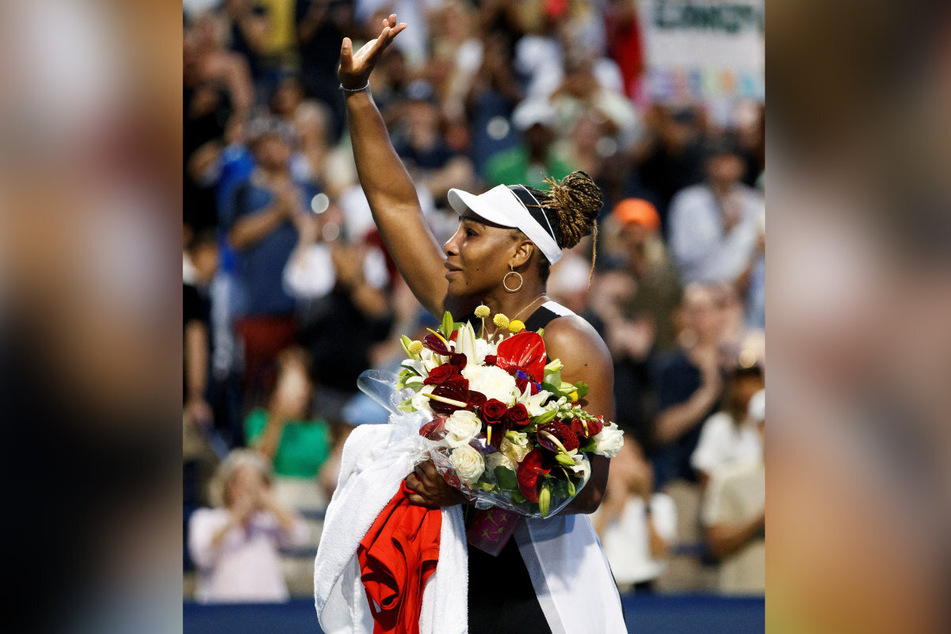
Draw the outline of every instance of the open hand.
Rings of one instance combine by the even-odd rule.
[[[353,90],[362,88],[367,84],[370,74],[378,61],[382,52],[393,40],[399,33],[407,27],[406,23],[396,23],[396,14],[392,14],[382,21],[383,28],[379,36],[375,39],[368,42],[354,53],[352,40],[348,37],[344,37],[341,48],[341,61],[338,70],[338,76],[344,88]]]

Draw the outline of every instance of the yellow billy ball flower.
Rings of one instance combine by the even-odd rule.
[[[490,310],[488,306],[484,305],[479,305],[474,312],[476,318],[483,319],[490,315]]]
[[[410,343],[409,348],[409,352],[412,354],[420,354],[423,349],[423,344],[419,340],[415,340]]]
[[[509,325],[509,320],[504,314],[498,313],[493,317],[493,323],[499,328],[503,329],[507,329]]]
[[[525,325],[522,321],[518,320],[512,320],[508,326],[508,330],[512,333],[517,333],[525,329]]]

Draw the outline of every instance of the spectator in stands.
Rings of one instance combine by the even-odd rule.
[[[712,473],[723,466],[757,460],[762,453],[762,444],[757,426],[761,417],[753,418],[748,412],[760,413],[764,406],[760,403],[754,403],[754,399],[765,400],[763,373],[759,365],[740,367],[734,373],[724,396],[725,407],[704,422],[697,447],[691,457],[691,464],[696,471],[702,485],[706,488]]]
[[[751,265],[746,276],[747,280],[741,280],[741,286],[745,288],[746,304],[746,324],[749,329],[765,330],[765,320],[766,250],[765,212],[760,218],[760,223],[756,248]]]
[[[239,258],[238,276],[244,295],[244,312],[237,326],[244,343],[245,357],[245,384],[249,400],[253,404],[266,394],[274,380],[274,360],[279,352],[294,341],[295,329],[294,314],[295,302],[282,285],[284,269],[297,241],[296,217],[307,213],[315,188],[294,181],[289,168],[291,153],[288,130],[275,119],[260,119],[252,123],[249,144],[257,164],[250,176],[235,187],[225,226],[229,228],[229,239]]]
[[[722,467],[713,473],[704,503],[702,520],[706,528],[706,540],[711,554],[720,560],[719,590],[727,594],[763,594],[765,589],[765,462],[762,455],[758,459]],[[765,439],[765,392],[751,400],[749,416],[756,420],[761,439]]]
[[[269,33],[273,24],[266,4],[258,0],[223,0],[222,10],[217,13],[230,43],[230,49],[241,56],[246,60],[258,94],[257,100],[260,104],[273,87],[266,85],[266,62],[265,55],[268,43]]]
[[[393,317],[387,284],[388,280],[382,253],[374,247],[363,244],[351,244],[339,243],[330,250],[331,272],[334,277],[332,289],[322,298],[309,301],[300,313],[300,325],[299,340],[312,355],[311,374],[317,385],[316,402],[317,411],[333,424],[341,422],[341,409],[357,391],[356,381],[362,371],[370,367],[370,353],[374,345],[385,340],[393,323]]]
[[[407,99],[399,108],[400,113],[393,132],[395,148],[417,185],[426,187],[435,201],[442,202],[446,206],[446,194],[451,187],[464,187],[472,181],[473,171],[470,159],[452,149],[445,138],[446,123],[443,118],[432,86],[427,81],[417,80],[410,83],[406,88]]]
[[[183,218],[196,231],[216,226],[218,222],[214,188],[208,173],[208,166],[216,160],[224,137],[233,140],[241,131],[252,106],[254,89],[245,58],[222,47],[217,38],[214,20],[210,14],[204,14],[185,31],[183,38],[183,101],[184,107],[183,138],[183,153],[186,168],[183,186]]]
[[[649,455],[654,450],[653,423],[656,405],[652,400],[651,368],[659,355],[668,352],[675,344],[675,332],[670,317],[679,302],[681,292],[676,272],[668,257],[660,235],[660,220],[654,206],[645,199],[625,199],[614,208],[608,227],[608,264],[610,268],[599,275],[597,297],[593,302],[595,310],[605,325],[605,336],[615,364],[615,395],[617,406],[617,422],[634,436]]]
[[[274,489],[276,499],[286,505],[300,509],[321,507],[325,502],[317,483],[318,473],[330,454],[332,442],[330,428],[324,420],[312,417],[310,406],[314,388],[308,374],[308,358],[305,351],[296,347],[287,349],[279,355],[277,383],[266,409],[256,408],[250,412],[245,421],[246,443],[270,461],[274,469]]]
[[[647,200],[630,198],[621,201],[613,210],[612,219],[617,228],[616,250],[612,254],[635,283],[636,288],[623,307],[623,312],[629,316],[645,316],[650,320],[656,332],[655,344],[660,351],[667,351],[673,348],[676,342],[676,333],[671,317],[681,298],[680,279],[663,242],[660,218],[655,206]]]
[[[298,516],[274,501],[270,491],[269,467],[266,460],[252,450],[234,450],[219,468],[213,492],[215,507],[199,509],[192,514],[189,524],[188,547],[193,560],[200,570],[196,598],[199,602],[282,602],[288,600],[288,591],[281,567],[278,548],[303,543],[308,535],[306,525]]]
[[[357,179],[352,156],[347,148],[332,144],[332,129],[329,109],[321,102],[310,100],[303,102],[296,108],[293,119],[296,133],[299,153],[295,161],[295,176],[304,181],[314,183],[332,199],[336,200],[344,191],[353,186]]]
[[[668,107],[656,105],[648,109],[644,116],[648,134],[643,138],[641,148],[637,154],[636,169],[640,184],[651,194],[650,198],[657,203],[665,236],[669,236],[669,210],[671,202],[676,193],[703,180],[703,155],[702,142],[704,125],[700,108],[687,106]]]
[[[327,106],[331,114],[329,121],[328,136],[332,141],[338,139],[344,123],[345,113],[343,101],[337,88],[336,68],[339,55],[339,43],[349,30],[353,20],[353,0],[341,0],[330,2],[326,0],[295,0],[295,19],[298,48],[301,60],[304,87],[309,94]]]
[[[471,155],[477,172],[484,176],[487,163],[494,155],[513,148],[517,141],[509,123],[512,111],[522,99],[523,93],[511,64],[510,49],[504,34],[492,29],[483,36],[481,62],[477,72],[468,85],[465,102],[470,115],[470,128],[472,139]]]
[[[635,442],[628,441],[612,461],[605,497],[592,519],[595,528],[599,535],[620,592],[654,592],[654,581],[666,570],[666,557],[670,546],[676,538],[677,516],[673,500],[666,494],[653,492],[653,470]]]
[[[746,167],[734,142],[728,136],[709,141],[706,151],[706,182],[679,191],[671,203],[669,236],[671,249],[685,283],[695,282],[712,283],[724,282],[733,283],[743,276],[751,265],[756,247],[764,201],[759,193],[741,182]]]
[[[210,300],[208,296],[208,287],[216,271],[218,262],[218,251],[213,232],[208,230],[193,236],[191,227],[185,225],[186,247],[183,254],[184,387],[184,407],[186,419],[193,424],[203,426],[212,422],[212,411],[207,399],[208,382],[210,367],[209,359],[211,347],[210,340]]]
[[[523,144],[494,156],[487,162],[485,179],[489,187],[504,184],[520,183],[537,188],[546,186],[542,175],[546,174],[555,181],[563,178],[573,170],[572,166],[558,156],[553,150],[555,110],[546,100],[530,99],[522,102],[514,111],[512,117],[513,126],[522,134]]]
[[[685,289],[679,316],[683,326],[680,336],[681,347],[659,362],[655,377],[658,408],[654,434],[658,447],[654,454],[655,477],[658,489],[677,477],[692,481],[697,481],[690,464],[690,458],[698,442],[702,423],[719,409],[724,384],[720,346],[723,331],[722,316],[717,304],[715,291],[710,287],[693,283]]]
[[[286,289],[297,299],[298,330],[297,339],[311,355],[310,375],[316,383],[316,411],[332,423],[341,423],[340,409],[357,391],[356,380],[360,373],[371,365],[370,352],[374,345],[386,339],[393,322],[389,288],[390,278],[383,252],[373,245],[357,242],[349,243],[339,236],[344,219],[338,205],[330,205],[324,213],[306,215],[298,219],[300,240],[285,270],[284,281]]]

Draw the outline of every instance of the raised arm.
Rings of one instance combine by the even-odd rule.
[[[397,25],[395,13],[383,21],[383,28],[379,36],[354,52],[351,38],[344,38],[341,49],[341,62],[338,74],[344,91],[353,150],[358,176],[369,203],[375,222],[390,253],[415,296],[428,311],[437,316],[441,315],[444,308],[448,284],[445,278],[443,253],[425,222],[414,185],[393,147],[381,116],[373,101],[369,90],[357,91],[367,85],[371,72],[382,52],[406,26],[405,22]]]

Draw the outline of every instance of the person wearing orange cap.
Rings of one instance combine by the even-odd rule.
[[[676,334],[670,315],[678,304],[681,292],[677,274],[667,254],[661,235],[661,220],[655,207],[648,200],[629,198],[619,202],[612,211],[611,219],[614,230],[608,233],[616,237],[609,248],[608,265],[598,276],[598,300],[595,310],[604,325],[604,333],[612,353],[615,376],[615,396],[617,423],[632,434],[648,455],[654,449],[652,401],[643,396],[652,392],[650,368],[659,354],[675,348]]]
[[[670,349],[675,342],[675,333],[669,316],[679,303],[681,289],[677,272],[669,256],[661,234],[661,219],[654,205],[646,199],[628,198],[619,202],[611,213],[619,228],[618,245],[626,262],[626,269],[636,283],[636,287],[624,307],[624,312],[631,315],[648,315],[656,328],[656,344],[661,349]]]

